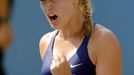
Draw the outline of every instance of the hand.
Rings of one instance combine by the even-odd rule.
[[[50,67],[50,68],[52,75],[72,75],[71,70],[67,61],[65,57],[66,56],[64,56],[60,54],[55,56],[54,55],[51,66]]]

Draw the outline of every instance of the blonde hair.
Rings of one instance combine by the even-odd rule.
[[[90,35],[92,31],[93,25],[91,17],[92,19],[92,13],[93,13],[91,5],[91,1],[90,3],[89,0],[80,0],[80,8],[82,11],[85,17],[85,20],[82,27],[80,31],[81,36],[88,36],[86,37],[90,36]]]

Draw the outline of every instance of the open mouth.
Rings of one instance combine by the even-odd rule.
[[[52,15],[48,17],[50,18],[49,19],[52,21],[56,20],[58,17],[57,15]]]

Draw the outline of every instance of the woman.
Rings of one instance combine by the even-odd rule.
[[[43,61],[42,74],[43,75],[122,75],[121,70],[122,66],[121,59],[121,49],[118,41],[114,33],[107,28],[99,24],[97,24],[93,23],[92,16],[92,10],[90,1],[86,0],[41,0],[40,2],[42,10],[43,10],[52,28],[56,29],[55,30],[44,35],[41,39],[39,44],[41,57]]]

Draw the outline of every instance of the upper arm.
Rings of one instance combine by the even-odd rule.
[[[96,68],[96,74],[99,75],[120,75],[122,74],[122,70],[121,55],[121,50],[120,45],[117,39],[113,33],[109,30],[105,30],[107,31],[102,32],[99,37],[96,43],[97,43],[96,46],[97,47],[96,50],[97,48],[96,53],[96,61],[97,59]]]

